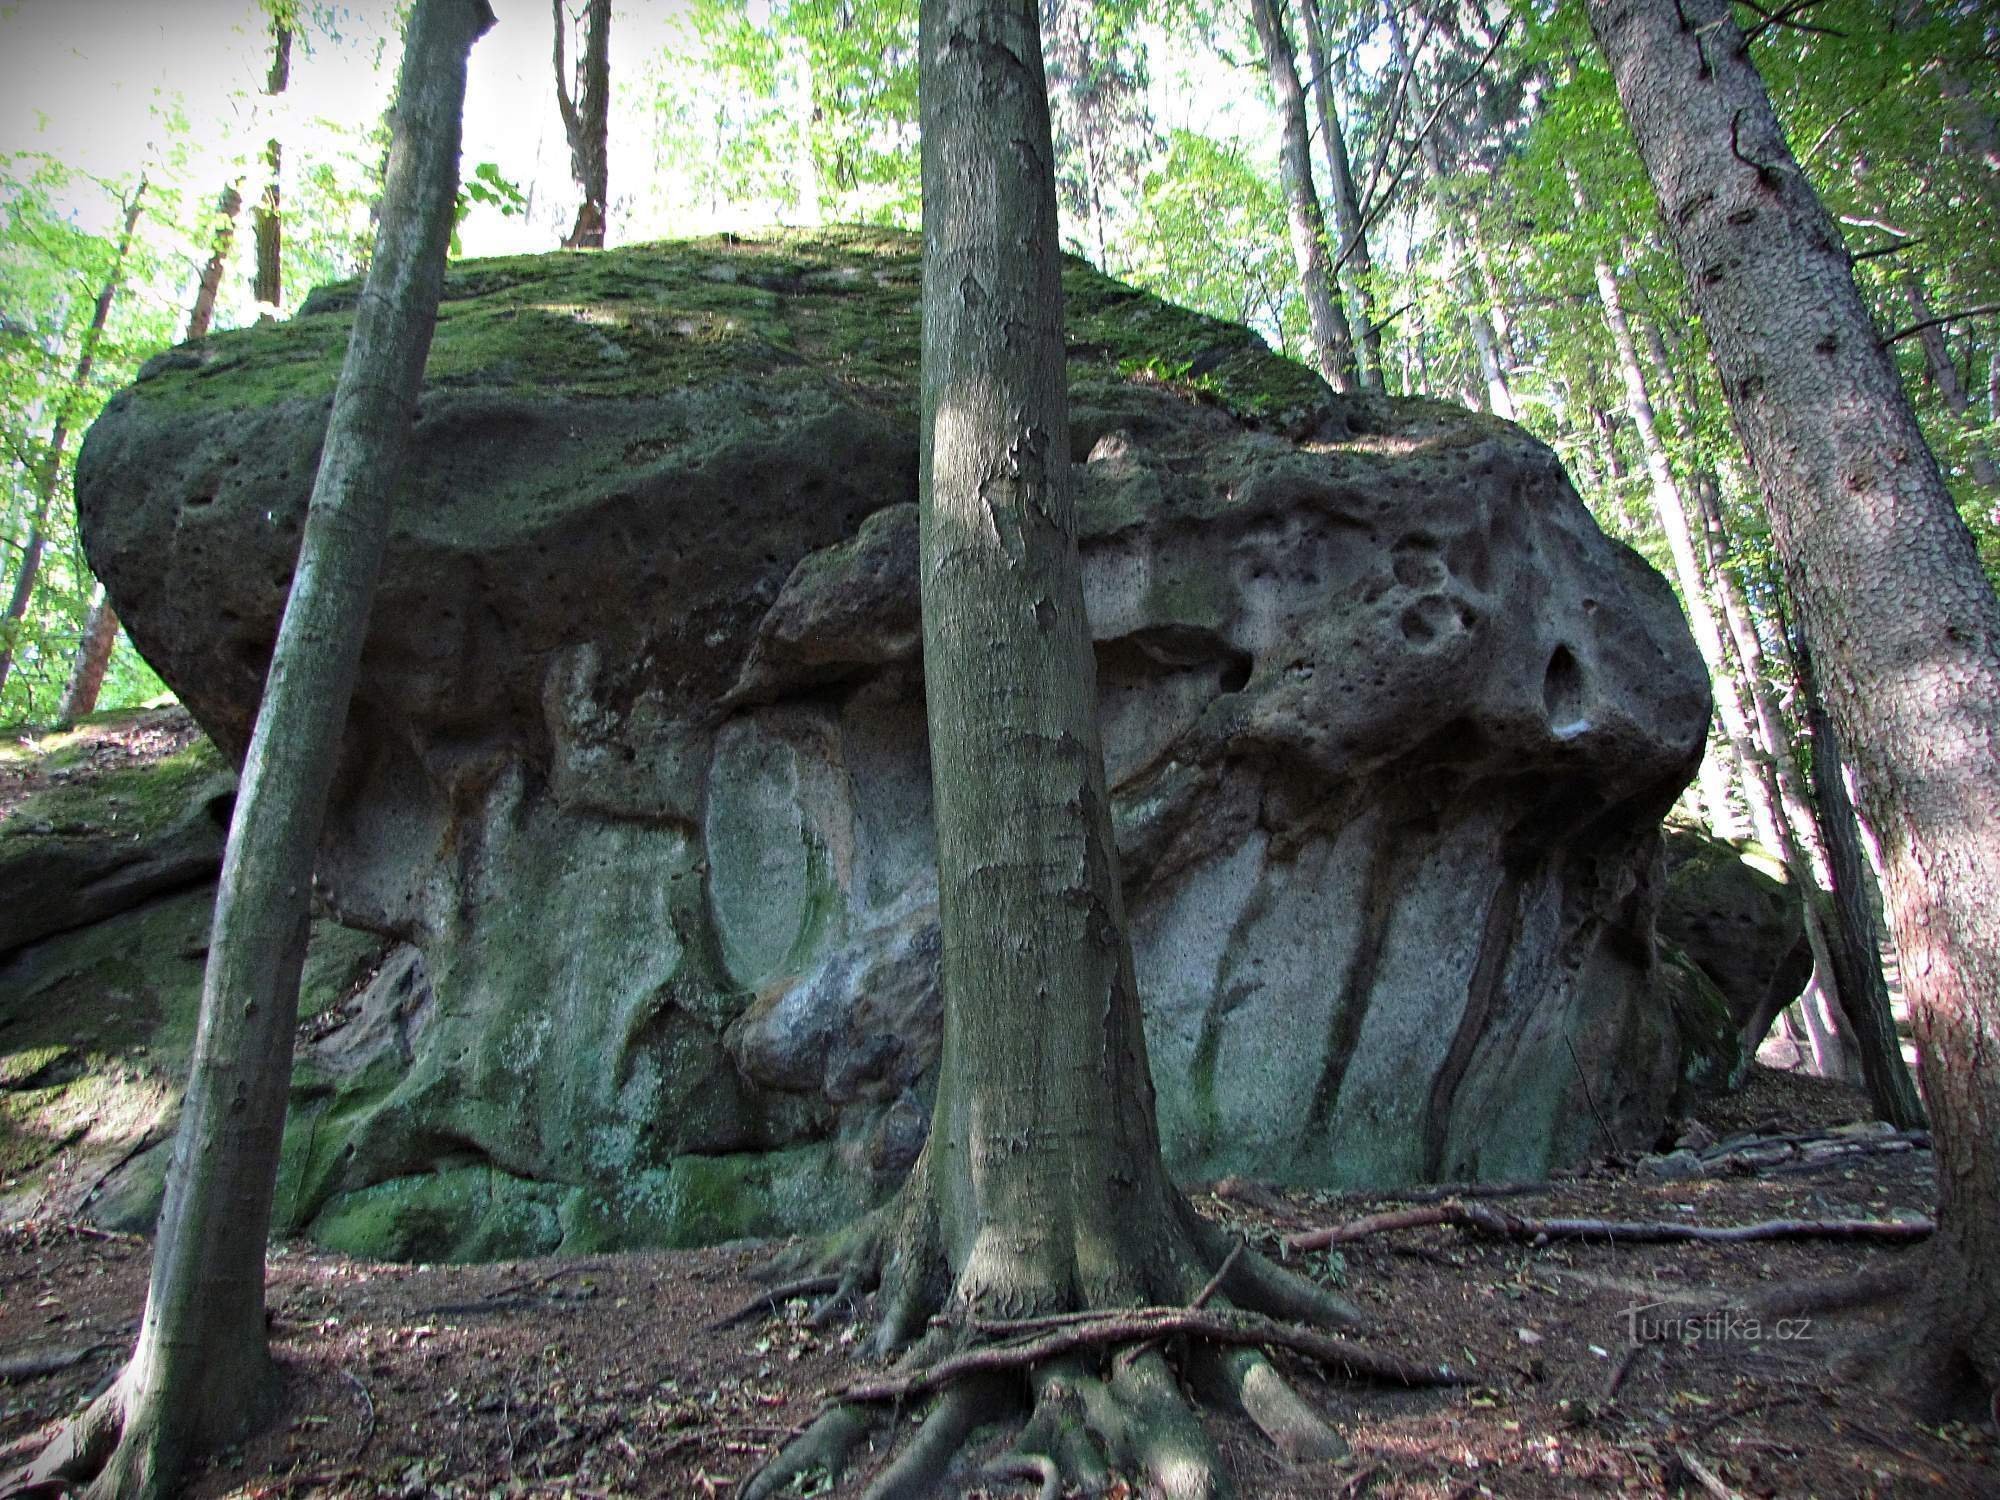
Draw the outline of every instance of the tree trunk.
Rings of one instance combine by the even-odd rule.
[[[1856,817],[1847,793],[1840,742],[1820,696],[1810,646],[1801,640],[1796,648],[1807,726],[1813,745],[1814,790],[1831,870],[1831,887],[1841,929],[1854,937],[1837,945],[1834,959],[1846,965],[1840,976],[1848,1026],[1866,1087],[1878,1117],[1904,1130],[1923,1128],[1928,1122],[1903,1054],[1880,961]]]
[[[219,889],[192,1065],[168,1173],[147,1300],[136,1347],[119,1380],[38,1460],[34,1477],[76,1479],[98,1470],[89,1494],[114,1500],[169,1494],[190,1458],[242,1435],[274,1395],[263,1308],[265,1248],[289,1086],[298,989],[318,833],[353,688],[395,486],[434,324],[454,210],[467,51],[492,18],[484,0],[418,0],[408,24],[394,123],[394,143],[375,249],[337,387],[293,583],[244,766]]]
[[[1358,383],[1352,335],[1330,268],[1324,221],[1312,175],[1306,105],[1296,70],[1294,48],[1281,10],[1282,0],[1250,0],[1252,18],[1258,35],[1281,124],[1280,166],[1295,262],[1310,324],[1314,364],[1335,390],[1353,391]]]
[[[1771,758],[1790,827],[1797,830],[1814,879],[1802,892],[1812,901],[1826,890],[1828,911],[1821,924],[1847,1038],[1877,1117],[1906,1130],[1923,1123],[1921,1106],[1900,1049],[1882,968],[1879,937],[1859,871],[1858,834],[1853,809],[1837,776],[1840,760],[1828,726],[1825,735],[1811,728],[1818,774],[1827,774],[1819,756],[1829,753],[1837,787],[1832,797],[1816,782],[1817,794],[1808,802],[1790,729],[1772,693],[1756,620],[1731,564],[1718,484],[1712,474],[1693,487],[1700,504],[1712,575],[1716,579],[1726,621],[1750,684],[1760,735]],[[1847,870],[1834,855],[1834,846],[1843,839],[1854,866]],[[1802,687],[1806,659],[1800,650]],[[1808,689],[1808,705],[1817,700]]]
[[[206,336],[212,324],[216,300],[224,274],[242,201],[238,187],[231,185],[223,190],[217,201],[211,254],[199,279],[184,338],[190,341]]]
[[[120,627],[118,618],[100,583],[95,592],[79,643],[77,653],[57,714],[58,723],[69,724],[95,710]]]
[[[931,1134],[893,1210],[896,1243],[883,1271],[879,1352],[921,1340],[910,1361],[923,1364],[972,1338],[974,1321],[1152,1304],[1185,1306],[1208,1286],[1237,1302],[1310,1300],[1323,1316],[1341,1310],[1205,1225],[1167,1179],[1162,1160],[1097,725],[1095,675],[1075,533],[1053,154],[1035,0],[923,0],[919,32],[924,248],[919,582],[938,859],[943,1033]],[[1227,1491],[1219,1460],[1158,1352],[1139,1352],[1104,1374],[1082,1365],[1028,1373],[1042,1409],[1030,1423],[1064,1483],[1098,1486],[1073,1459],[1110,1414],[1123,1429],[1122,1446],[1155,1489],[1195,1498]],[[974,1380],[948,1389],[909,1448],[868,1488],[870,1500],[934,1495],[964,1436],[1013,1404],[1009,1387]],[[1210,1350],[1193,1355],[1290,1454],[1323,1458],[1345,1450],[1259,1354]],[[850,1407],[830,1412],[750,1483],[745,1500],[774,1496],[808,1464],[835,1470],[866,1424]]]
[[[552,0],[554,27],[554,67],[559,108],[571,156],[573,178],[580,189],[581,200],[571,232],[562,243],[567,248],[603,248],[608,220],[608,39],[611,10],[610,0],[587,0],[576,79],[569,78],[565,55],[566,18],[564,0]]]
[[[84,333],[70,380],[58,399],[54,425],[34,483],[28,518],[28,533],[4,620],[0,624],[0,692],[10,675],[18,634],[28,613],[46,544],[45,521],[61,480],[72,415],[87,386],[113,303],[123,283],[124,270],[148,185],[142,177],[127,205],[112,266],[96,299],[91,321]]]
[[[1934,321],[1935,314],[1918,273],[1911,271],[1905,275],[1904,290],[1914,323],[1930,325],[1919,329],[1917,336],[1925,358],[1927,372],[1951,418],[1962,424],[1967,421],[1971,408],[1971,399],[1951,357],[1944,327]],[[1970,469],[1974,481],[1989,490],[2000,488],[2000,468],[1987,444],[1981,442],[1970,455]]]
[[[282,143],[275,133],[267,140],[266,155],[267,177],[262,197],[252,217],[256,252],[253,290],[255,301],[273,313],[282,309],[282,202],[281,187]],[[267,78],[266,97],[274,99],[282,95],[288,87],[293,32],[287,24],[273,20],[273,62]]]
[[[1884,841],[1887,903],[1901,955],[1938,1152],[1939,1228],[1899,1381],[1904,1391],[1927,1404],[2000,1384],[2000,1067],[2000,818],[2000,608],[1859,292],[1839,234],[1792,157],[1726,0],[1590,0],[1587,7],[1704,325],[1736,426],[1769,505],[1773,543],[1811,643],[1829,712],[1856,764],[1869,818]]]
[[[1377,321],[1372,283],[1373,266],[1348,147],[1336,104],[1335,78],[1329,66],[1324,18],[1318,0],[1301,0],[1301,11],[1324,150],[1327,159],[1337,242],[1334,249],[1335,281],[1350,283],[1361,320],[1360,345],[1360,382],[1362,389],[1378,393],[1386,391],[1382,330]]]

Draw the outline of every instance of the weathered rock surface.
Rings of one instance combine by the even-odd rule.
[[[1711,979],[1725,1000],[1746,1055],[1752,1055],[1777,1013],[1802,993],[1813,971],[1813,959],[1805,933],[1803,901],[1799,889],[1788,881],[1781,861],[1752,840],[1725,840],[1684,822],[1670,821],[1663,827],[1668,877],[1659,917],[1660,938],[1680,950]]]
[[[495,1254],[712,1238],[830,1224],[891,1182],[920,1145],[937,1036],[935,899],[914,574],[916,241],[854,234],[753,244],[732,241],[461,265],[448,289],[321,860],[323,897],[340,919],[397,943],[372,982],[321,1021],[301,1056],[280,1213],[334,1245],[404,1254]],[[1530,1175],[1602,1150],[1598,1114],[1623,1145],[1650,1145],[1684,1080],[1714,1065],[1653,943],[1663,876],[1657,823],[1699,756],[1709,703],[1704,674],[1666,583],[1592,523],[1548,451],[1512,427],[1431,403],[1341,402],[1251,338],[1073,267],[1067,282],[1080,515],[1108,755],[1164,1131],[1176,1171],[1341,1185]],[[219,336],[159,359],[91,430],[78,490],[89,553],[136,641],[226,749],[241,750],[286,586],[347,319],[335,292],[286,325]]]

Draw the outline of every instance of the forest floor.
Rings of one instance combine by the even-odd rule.
[[[1342,1429],[1351,1459],[1290,1469],[1245,1422],[1211,1413],[1207,1420],[1246,1497],[1541,1497],[1598,1495],[1883,1496],[2000,1494],[2000,1442],[1986,1424],[1923,1424],[1836,1372],[1841,1356],[1894,1324],[1894,1303],[1850,1314],[1731,1320],[1706,1314],[1732,1296],[1907,1262],[1916,1249],[1816,1241],[1701,1244],[1517,1243],[1438,1226],[1375,1235],[1294,1263],[1339,1285],[1377,1324],[1369,1343],[1473,1374],[1471,1387],[1416,1392],[1329,1380],[1287,1360],[1297,1386]],[[281,1413],[260,1435],[198,1476],[194,1496],[724,1496],[853,1371],[854,1329],[813,1330],[802,1300],[719,1333],[710,1327],[759,1292],[749,1275],[770,1246],[480,1265],[373,1265],[294,1244],[273,1247],[268,1305],[284,1389]],[[148,1248],[142,1241],[51,1222],[0,1230],[0,1360],[43,1350],[90,1351],[68,1369],[0,1388],[0,1469],[10,1468],[114,1371],[143,1300]],[[1928,1151],[1873,1149],[1866,1131],[1821,1138],[1810,1150],[1835,1154],[1670,1181],[1616,1162],[1555,1183],[1482,1201],[1526,1217],[1578,1216],[1732,1224],[1771,1218],[1883,1217],[1926,1210],[1932,1198]],[[1709,1108],[1693,1140],[1809,1135],[1863,1117],[1861,1096],[1840,1086],[1759,1067],[1747,1088]],[[1409,1201],[1223,1185],[1196,1202],[1258,1244]],[[1027,1488],[968,1478],[957,1494],[1016,1497]],[[880,1462],[880,1448],[849,1472],[847,1494]]]

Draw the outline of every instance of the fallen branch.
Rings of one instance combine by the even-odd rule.
[[[122,1342],[99,1342],[90,1345],[40,1351],[0,1359],[0,1383],[10,1383],[38,1378],[70,1369],[83,1363],[99,1353],[124,1348]]]
[[[350,1464],[358,1461],[369,1446],[376,1429],[376,1409],[367,1387],[351,1369],[343,1369],[342,1373],[360,1395],[364,1408],[364,1418],[363,1429],[349,1458]]]
[[[1423,1365],[1370,1349],[1346,1339],[1252,1315],[1157,1307],[1081,1315],[1038,1336],[990,1345],[954,1355],[908,1373],[854,1382],[837,1393],[832,1402],[900,1402],[936,1391],[970,1375],[1025,1369],[1089,1347],[1188,1336],[1226,1345],[1285,1348],[1354,1377],[1413,1387],[1465,1384],[1467,1380],[1446,1366]],[[1019,1333],[1022,1323],[975,1321],[971,1327],[981,1334]],[[1023,1320],[1031,1328],[1047,1320]]]
[[[1370,1216],[1349,1223],[1287,1236],[1283,1244],[1288,1252],[1308,1253],[1387,1231],[1447,1224],[1502,1238],[1525,1240],[1595,1240],[1632,1243],[1686,1242],[1727,1243],[1783,1239],[1825,1239],[1903,1243],[1927,1238],[1936,1226],[1927,1218],[1892,1220],[1772,1220],[1736,1226],[1708,1226],[1674,1222],[1623,1221],[1582,1218],[1529,1219],[1482,1204],[1455,1201]]]
[[[841,1284],[841,1276],[828,1274],[806,1277],[774,1287],[759,1293],[729,1313],[707,1325],[708,1332],[723,1331],[759,1316],[774,1312],[786,1302],[795,1299],[832,1293],[838,1290]]]

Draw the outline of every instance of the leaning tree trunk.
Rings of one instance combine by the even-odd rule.
[[[49,441],[34,480],[33,498],[29,504],[27,537],[0,633],[0,690],[4,690],[13,663],[16,635],[25,620],[38,578],[46,541],[45,527],[48,511],[61,484],[63,460],[69,438],[72,415],[88,387],[95,360],[114,301],[123,284],[124,270],[148,185],[142,177],[127,205],[111,269],[95,301],[91,321],[84,333],[73,372],[59,399]]]
[[[1250,0],[1250,7],[1281,121],[1280,166],[1295,264],[1308,313],[1315,365],[1336,391],[1352,391],[1358,383],[1352,332],[1330,269],[1324,221],[1312,174],[1307,114],[1292,43],[1281,8],[1282,0]]]
[[[1818,702],[1816,690],[1803,683],[1814,750],[1815,796],[1808,802],[1790,729],[1770,688],[1757,620],[1735,572],[1721,509],[1719,486],[1712,476],[1694,487],[1725,617],[1748,676],[1761,733],[1771,754],[1789,820],[1800,832],[1818,884],[1829,892],[1830,921],[1825,922],[1828,952],[1848,1042],[1877,1117],[1907,1130],[1926,1123],[1914,1083],[1902,1055],[1882,966],[1879,935],[1863,881],[1857,822],[1839,775],[1841,761],[1830,725],[1814,721],[1810,711]],[[1831,794],[1820,778],[1831,774],[1836,780]]]
[[[1807,726],[1812,737],[1814,790],[1830,868],[1832,893],[1842,928],[1869,941],[1867,952],[1858,952],[1860,941],[1836,945],[1836,961],[1847,965],[1840,975],[1847,1019],[1866,1086],[1878,1117],[1904,1130],[1923,1128],[1928,1121],[1901,1049],[1890,998],[1873,938],[1875,924],[1868,897],[1864,864],[1854,809],[1847,795],[1840,741],[1820,695],[1810,645],[1802,640],[1795,645]]]
[[[59,722],[70,723],[92,712],[97,703],[121,626],[102,586],[98,585],[57,715]],[[191,342],[208,334],[241,206],[241,193],[232,184],[218,198],[211,254],[198,280],[184,339]]]
[[[168,1173],[147,1300],[136,1347],[120,1378],[37,1461],[35,1481],[96,1478],[89,1493],[111,1500],[168,1494],[192,1456],[240,1437],[274,1395],[264,1308],[265,1251],[286,1106],[316,843],[353,686],[401,460],[433,330],[453,215],[468,49],[493,20],[484,0],[418,0],[408,26],[377,242],[335,394],[293,583],[245,762],[219,888],[192,1065]]]
[[[608,40],[611,10],[610,0],[588,0],[576,79],[569,78],[565,55],[565,0],[552,0],[554,27],[554,66],[558,103],[571,156],[573,176],[582,194],[573,228],[563,242],[566,248],[603,248],[608,220],[608,123],[609,89]]]
[[[1922,1399],[1965,1393],[1970,1373],[1987,1392],[2000,1385],[2000,998],[2000,608],[1862,299],[1840,236],[1793,158],[1726,0],[1588,0],[1588,9],[1708,336],[1732,415],[1769,506],[1773,543],[1811,643],[1831,716],[1858,769],[1865,809],[1885,844],[1887,905],[1901,954],[1938,1154],[1939,1224],[1902,1371],[1903,1390]]]
[[[1917,337],[1925,359],[1926,370],[1950,418],[1964,425],[1970,416],[1971,398],[1951,357],[1944,327],[1936,318],[1920,276],[1912,270],[1904,279],[1904,291],[1913,319],[1918,327]],[[1981,439],[1968,457],[1973,480],[1990,491],[2000,490],[2000,467],[1989,443]]]
[[[1301,13],[1313,82],[1311,90],[1317,106],[1323,150],[1327,160],[1337,243],[1334,250],[1333,277],[1337,286],[1344,274],[1351,283],[1360,320],[1360,381],[1363,389],[1380,393],[1386,390],[1382,329],[1376,318],[1372,281],[1373,266],[1348,147],[1336,104],[1335,82],[1327,55],[1324,18],[1318,0],[1301,0]]]
[[[282,141],[275,132],[266,143],[266,180],[262,196],[253,216],[255,250],[254,299],[274,312],[282,308]],[[277,99],[288,88],[293,34],[288,23],[273,21],[273,62],[267,79],[266,98]]]

